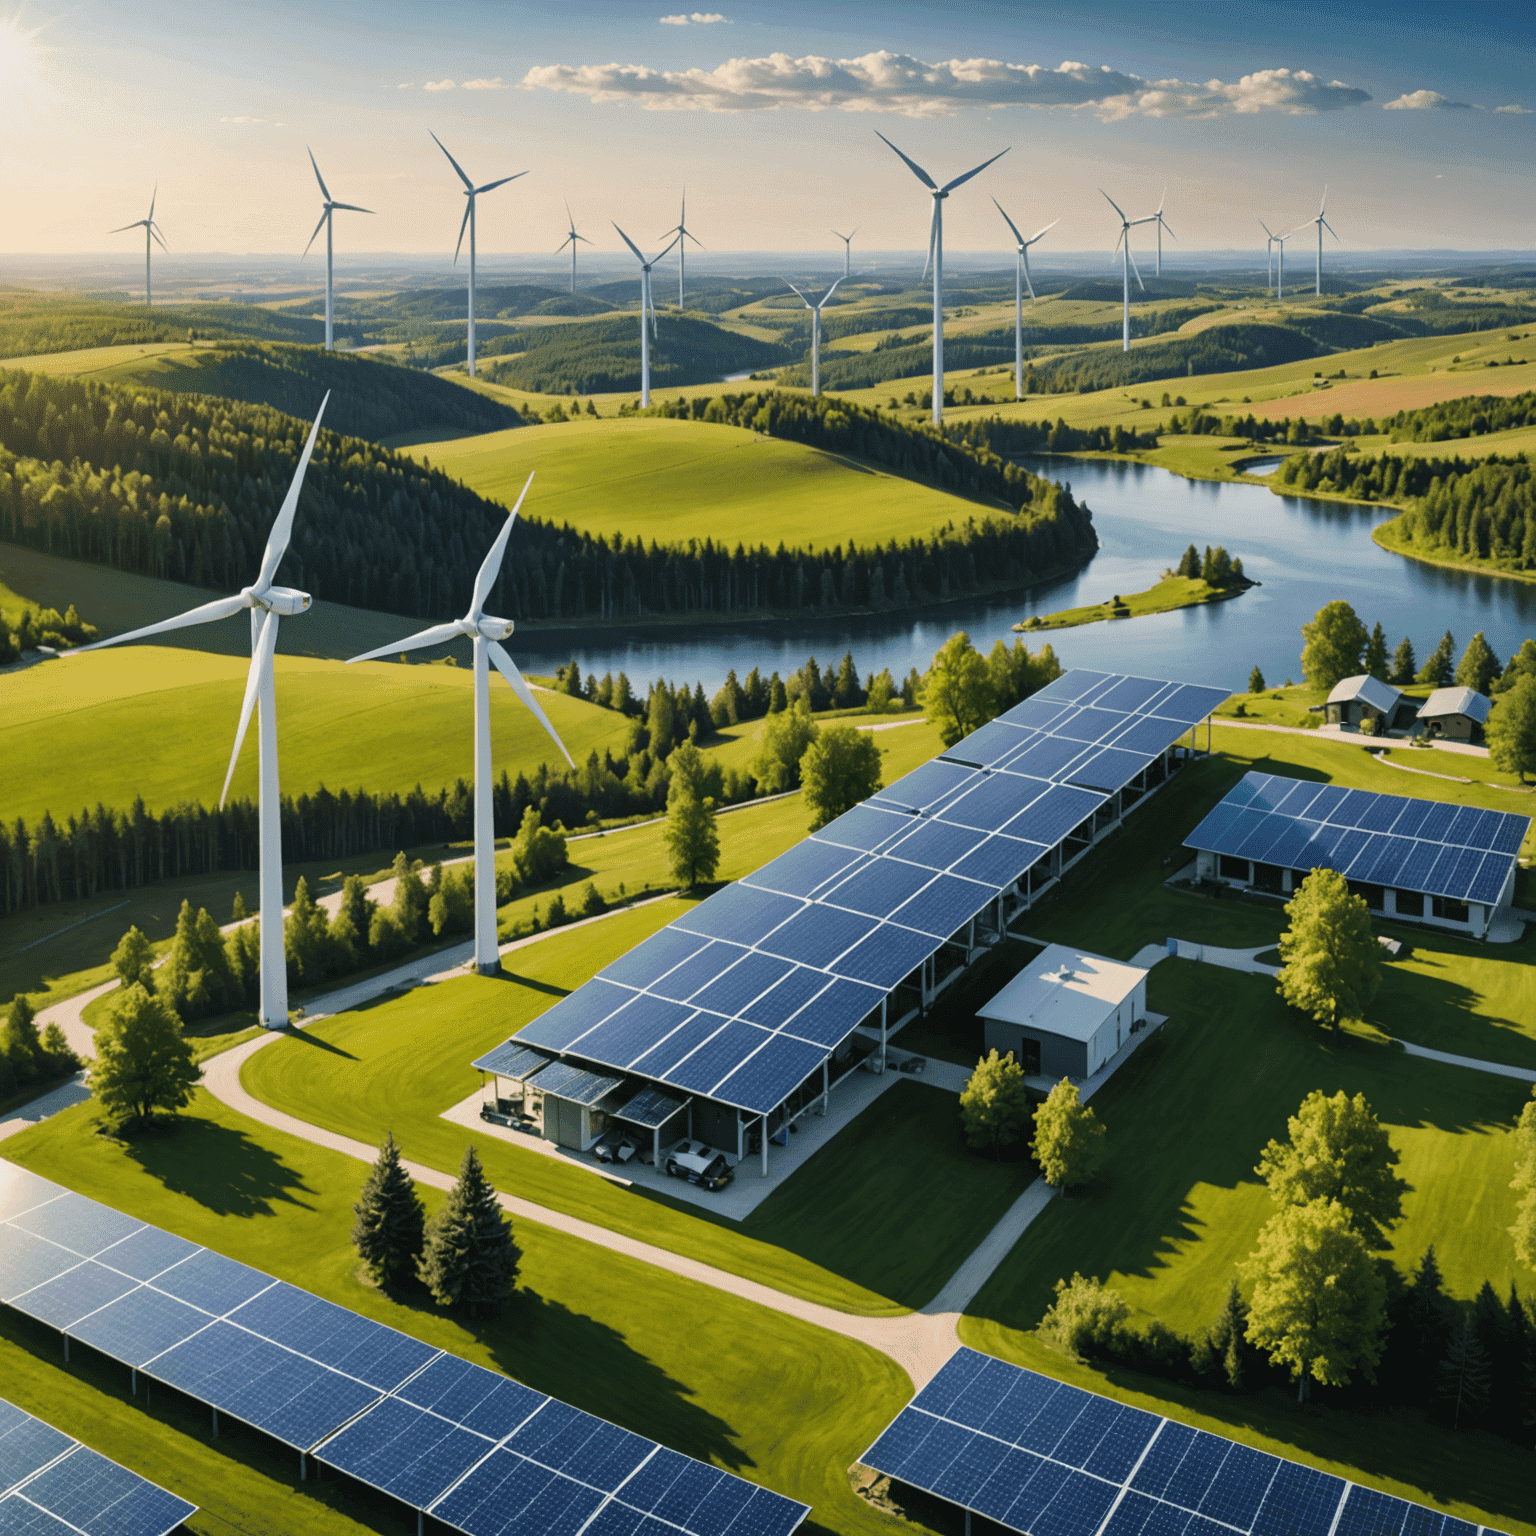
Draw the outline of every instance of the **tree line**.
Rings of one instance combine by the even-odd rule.
[[[232,590],[243,584],[259,558],[269,518],[287,489],[308,424],[260,405],[0,370],[0,539],[142,574]],[[805,550],[694,540],[667,548],[616,532],[610,539],[529,516],[519,518],[519,560],[506,563],[487,605],[513,619],[638,617],[645,614],[903,607],[1030,580],[1088,558],[1096,547],[1089,513],[1060,488],[1014,468],[971,459],[962,446],[893,431],[854,430],[845,419],[815,430],[828,447],[888,446],[898,472],[930,475],[940,484],[1009,486],[1024,511],[973,518],[924,538]],[[431,467],[372,443],[322,431],[311,463],[283,575],[321,598],[420,618],[460,602],[506,512]],[[789,434],[803,417],[781,403],[754,411]]]
[[[16,357],[117,345],[186,341],[192,332],[201,337],[254,338],[320,345],[324,338],[323,322],[312,318],[313,303],[305,304],[303,314],[284,314],[262,306],[223,302],[162,306],[149,310],[124,299],[104,300],[73,294],[54,296],[9,289],[0,299],[0,355]],[[341,327],[338,334],[355,342],[362,340]]]

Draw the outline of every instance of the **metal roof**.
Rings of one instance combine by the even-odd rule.
[[[1148,973],[1144,969],[1052,943],[977,1012],[981,1017],[1029,1027],[1069,1039],[1087,1043],[1122,1003],[1144,982]]]
[[[1359,700],[1389,717],[1403,697],[1400,690],[1368,674],[1363,674],[1341,680],[1329,693],[1326,701],[1331,704]]]
[[[1481,725],[1486,723],[1492,704],[1488,697],[1465,686],[1435,689],[1418,711],[1418,719],[1440,718],[1457,715],[1466,716]]]

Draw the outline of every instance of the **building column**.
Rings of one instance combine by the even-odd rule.
[[[1396,889],[1389,886],[1383,888],[1383,900],[1382,911],[1385,916],[1396,916]]]
[[[823,1117],[827,1115],[829,1104],[829,1061],[824,1058],[822,1068],[823,1084],[822,1103],[820,1112]]]
[[[1294,891],[1293,871],[1288,868],[1283,868],[1281,874],[1281,885],[1282,893],[1286,894],[1290,894]]]
[[[880,1070],[884,1072],[886,1061],[887,1041],[888,1004],[889,1000],[888,995],[882,998],[880,1016]]]

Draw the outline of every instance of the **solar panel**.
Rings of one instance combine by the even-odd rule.
[[[893,922],[921,931],[942,940],[962,927],[995,898],[996,890],[991,884],[944,873],[894,912]]]
[[[747,884],[793,896],[809,897],[816,889],[858,863],[861,856],[857,851],[810,837],[744,878]]]
[[[864,805],[856,806],[813,834],[815,840],[836,844],[859,851],[872,852],[887,841],[910,828],[912,817],[907,812]]]
[[[964,738],[963,745],[947,749],[943,760],[978,768],[992,767],[1029,743],[1034,737],[1034,729],[996,718]]]
[[[613,1117],[646,1128],[657,1128],[686,1106],[689,1100],[675,1097],[652,1085],[646,1085],[620,1107],[612,1111]]]
[[[691,997],[704,986],[752,951],[746,947],[715,940],[651,985],[651,991],[655,996],[679,1002]]]
[[[725,887],[675,921],[672,928],[749,946],[762,939],[804,906],[803,901],[737,883]]]
[[[839,975],[869,984],[886,993],[896,987],[934,952],[939,944],[930,936],[896,924],[882,924],[858,945],[839,958],[836,964]]]
[[[594,1105],[621,1084],[622,1079],[589,1072],[563,1061],[556,1061],[539,1073],[533,1084],[543,1092],[583,1105]]]
[[[1198,850],[1302,870],[1323,866],[1337,868],[1352,880],[1487,904],[1497,902],[1531,822],[1527,817],[1473,807],[1460,807],[1332,785],[1319,785],[1251,772],[1209,813],[1185,841]]]
[[[1027,1536],[1328,1536],[1375,1536],[1412,1531],[1441,1536],[1478,1536],[1474,1526],[1363,1488],[1339,1478],[962,1348],[886,1429],[860,1460],[872,1469],[966,1507]]]
[[[935,873],[929,868],[882,855],[862,865],[850,876],[825,892],[821,899],[826,903],[877,918],[887,917],[932,880]]]
[[[629,988],[615,985],[599,974],[527,1024],[515,1038],[526,1045],[541,1047],[552,1052],[564,1050],[633,999],[637,994]]]
[[[827,968],[840,955],[864,938],[876,925],[876,919],[834,906],[807,906],[762,942],[763,951],[815,968]]]
[[[705,947],[707,940],[697,932],[690,932],[670,925],[652,935],[598,973],[601,979],[629,987],[642,989]]]
[[[1131,781],[1155,760],[1156,754],[1148,754],[1127,750],[1118,745],[1103,748],[1069,771],[1072,783],[1113,792]]]
[[[894,806],[906,811],[923,811],[952,797],[977,777],[976,769],[937,758],[927,762],[890,785],[876,791],[868,803],[877,806]]]
[[[502,1076],[520,1080],[530,1075],[552,1059],[548,1054],[533,1049],[521,1043],[516,1036],[472,1063],[476,1068]]]
[[[715,1086],[715,1093],[754,1113],[765,1114],[777,1108],[808,1078],[820,1068],[827,1058],[827,1048],[781,1034],[770,1034],[764,1045]]]

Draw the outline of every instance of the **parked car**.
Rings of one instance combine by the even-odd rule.
[[[687,1179],[691,1183],[715,1192],[724,1188],[734,1179],[734,1171],[725,1156],[701,1142],[685,1140],[670,1150],[666,1156],[665,1169],[669,1176]]]
[[[597,1142],[592,1150],[598,1161],[605,1163],[616,1162],[622,1164],[637,1156],[638,1150],[636,1143],[626,1134],[610,1132]]]

